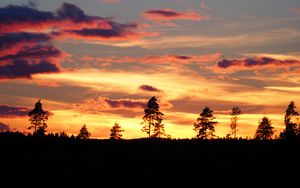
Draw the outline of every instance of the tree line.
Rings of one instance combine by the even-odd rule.
[[[157,98],[154,96],[150,98],[144,111],[144,115],[141,123],[143,126],[141,130],[146,133],[148,138],[171,138],[170,134],[167,134],[163,123],[164,115],[160,110]],[[218,123],[215,119],[212,108],[206,107],[205,106],[194,124],[194,130],[196,134],[195,138],[200,139],[209,139],[218,138],[215,134],[215,127]],[[300,124],[297,122],[299,114],[296,110],[295,101],[291,101],[286,110],[284,118],[285,129],[279,134],[279,139],[300,139]],[[45,136],[47,129],[47,122],[49,114],[43,110],[41,100],[39,100],[35,103],[35,107],[28,113],[30,123],[31,125],[27,128],[33,131],[31,135],[41,136]],[[275,130],[270,119],[268,117],[264,116],[259,123],[254,135],[254,139],[263,140],[268,140],[274,137]],[[231,117],[230,126],[230,133],[227,134],[226,139],[236,139],[237,137],[239,115],[243,114],[239,107],[236,106],[232,108],[230,113]],[[118,140],[122,138],[124,130],[119,123],[115,123],[110,130],[110,139],[114,139]],[[91,134],[88,130],[87,126],[84,124],[81,128],[76,136],[71,136],[80,139],[86,139],[90,138]],[[64,132],[54,134],[57,136],[68,137],[68,135]],[[53,135],[53,132],[48,134]]]

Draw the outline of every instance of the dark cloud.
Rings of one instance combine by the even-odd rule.
[[[150,10],[146,11],[142,14],[145,19],[157,22],[163,22],[175,20],[190,20],[199,21],[205,19],[206,19],[206,17],[201,15],[198,13],[193,11],[181,12],[176,11],[172,9],[166,8],[164,9],[158,9]]]
[[[112,108],[145,108],[147,104],[145,100],[141,101],[141,100],[122,99],[115,100],[106,98],[102,99]]]
[[[14,106],[0,105],[0,117],[22,117],[27,116],[27,115],[30,110],[31,109],[29,109],[25,107]]]
[[[31,47],[25,47],[21,50],[16,52],[16,54],[12,54],[0,56],[0,79],[26,78],[31,78],[32,74],[45,73],[56,73],[61,72],[57,64],[53,58],[58,58],[61,56],[61,52],[52,45],[38,45]]]
[[[139,89],[144,91],[155,92],[161,92],[161,90],[160,90],[155,87],[148,85],[143,85],[139,86]]]
[[[22,45],[25,43],[26,45],[31,44],[39,43],[50,42],[51,37],[47,34],[41,33],[35,33],[23,32],[19,32],[17,33],[5,33],[0,36],[0,50],[6,50],[11,48],[15,48],[17,46]]]
[[[71,20],[75,22],[83,22],[92,21],[93,19],[94,18],[96,19],[100,17],[93,17],[92,17],[85,14],[83,10],[82,10],[78,7],[76,5],[67,3],[63,3],[61,7],[56,11],[55,15],[56,15],[58,20]]]
[[[150,10],[145,12],[146,14],[155,15],[159,15],[165,17],[176,17],[180,16],[180,13],[176,12],[172,10]]]
[[[299,65],[300,63],[300,61],[299,60],[291,59],[286,59],[284,60],[267,57],[255,57],[257,58],[253,58],[237,59],[229,60],[225,59],[218,62],[217,65],[220,68],[227,69],[225,68],[234,67],[244,67],[248,68],[262,66],[275,66],[273,67],[280,66]]]
[[[10,129],[9,125],[3,124],[5,123],[0,122],[0,131],[9,131]]]
[[[8,6],[0,8],[0,31],[5,32],[10,31],[14,31],[24,28],[22,29],[29,28],[35,26],[41,26],[48,23],[55,21],[56,19],[53,13],[46,11],[40,11],[36,9],[24,6],[8,5]]]
[[[34,61],[35,62],[21,59],[17,59],[12,61],[7,65],[1,66],[0,73],[0,79],[4,79],[23,78],[32,78],[30,77],[34,74],[43,73],[56,73],[60,72],[60,71],[56,64],[54,64],[51,62],[45,59]]]
[[[62,55],[60,51],[52,45],[39,45],[31,47],[26,47],[20,51],[17,52],[19,53],[12,55],[0,56],[0,62],[3,61],[21,59],[47,59],[53,57],[58,57],[61,55]]]

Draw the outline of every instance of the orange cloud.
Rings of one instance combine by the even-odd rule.
[[[103,57],[99,57],[83,56],[82,59],[84,61],[88,61],[101,63],[110,63],[108,64],[117,63],[132,63],[136,62],[144,64],[148,64],[167,65],[171,65],[169,64],[176,66],[184,65],[194,63],[199,63],[214,62],[218,60],[221,56],[223,54],[219,53],[214,53],[216,54],[196,55],[181,55],[169,54],[158,56],[160,55],[150,56],[137,57],[131,56],[117,56]]]

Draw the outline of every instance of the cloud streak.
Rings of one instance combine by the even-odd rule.
[[[234,59],[231,60],[225,59],[222,60],[217,63],[217,67],[221,68],[222,69],[236,68],[247,69],[252,69],[270,67],[283,67],[298,66],[300,65],[300,61],[295,59],[284,59],[284,60],[272,58],[270,57],[254,57],[254,58]]]
[[[155,87],[148,85],[140,85],[139,88],[141,90],[149,92],[163,92]]]
[[[27,115],[30,110],[30,109],[26,107],[15,106],[1,105],[0,103],[0,117],[7,118],[7,117],[11,118],[18,117],[23,117],[27,116]]]

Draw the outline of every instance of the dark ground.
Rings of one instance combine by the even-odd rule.
[[[277,140],[267,141],[243,140],[173,140],[145,139],[116,141],[110,140],[87,140],[67,139],[51,137],[31,137],[6,135],[2,134],[0,138],[0,179],[0,187],[10,187],[15,184],[23,187],[30,185],[38,187],[71,187],[82,185],[81,187],[206,187],[275,187],[292,187],[299,187],[300,177],[300,141],[294,141]]]

